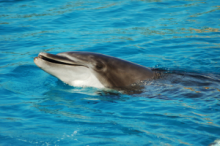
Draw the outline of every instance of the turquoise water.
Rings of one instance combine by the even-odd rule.
[[[52,145],[78,145],[82,146],[113,145],[180,146],[206,146],[215,140],[220,138],[220,6],[220,0],[181,0],[177,1],[169,0],[108,0],[104,1],[98,0],[61,0],[53,1],[31,0],[0,0],[0,138],[0,146],[16,145],[20,146],[39,145],[47,146]],[[124,59],[152,68],[156,68],[177,72],[147,84],[143,93],[131,95],[119,93],[109,93],[99,89],[87,87],[73,87],[69,86],[41,70],[34,64],[33,59],[41,52],[57,53],[67,51],[84,51],[97,52]]]

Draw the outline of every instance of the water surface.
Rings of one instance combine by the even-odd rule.
[[[82,145],[148,145],[156,146],[179,145],[183,146],[198,145],[206,146],[215,140],[220,138],[220,43],[220,1],[216,0],[121,0],[117,1],[111,0],[104,1],[96,0],[63,0],[51,1],[33,0],[29,1],[25,0],[0,0],[0,137],[0,145],[6,146],[15,145]],[[101,53],[131,61],[152,68],[156,68],[176,72],[157,80],[148,83],[141,94],[128,95],[119,92],[109,93],[104,90],[88,87],[73,87],[69,86],[41,70],[34,64],[33,59],[41,52],[57,53],[66,51],[87,51]]]

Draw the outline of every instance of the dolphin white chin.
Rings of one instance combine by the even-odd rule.
[[[75,86],[86,86],[100,88],[105,88],[103,87],[112,88],[121,88],[128,87],[132,84],[145,80],[153,79],[155,75],[153,71],[148,68],[144,67],[140,65],[117,58],[109,56],[96,53],[86,52],[63,52],[65,53],[60,53],[56,55],[47,53],[39,53],[38,57],[35,57],[34,61],[36,65],[48,73],[58,78],[64,82],[70,85]]]
[[[72,86],[80,86],[78,87],[86,86],[100,88],[105,88],[91,71],[88,67],[82,66],[67,65],[54,63],[45,60],[42,58],[48,54],[46,53],[40,53],[38,57],[35,57],[34,61],[37,66],[48,73],[58,78],[62,81]]]

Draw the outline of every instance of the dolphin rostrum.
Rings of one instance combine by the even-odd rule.
[[[127,61],[117,58],[109,56],[96,53],[86,52],[80,52],[74,51],[76,52],[68,52],[60,53],[56,55],[47,53],[39,53],[38,57],[34,57],[34,61],[37,66],[45,71],[50,74],[58,78],[64,82],[70,85],[75,86],[87,86],[99,88],[105,88],[103,87],[112,88],[124,88],[141,81],[154,79],[155,72],[150,69],[140,65]]]

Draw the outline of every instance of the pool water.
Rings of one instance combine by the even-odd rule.
[[[0,146],[59,145],[93,146],[100,145],[118,145],[175,146],[206,146],[220,138],[220,6],[220,0],[108,0],[104,1],[98,0],[59,0],[55,1],[31,0],[0,0],[0,138]],[[58,53],[67,51],[87,51],[100,53],[116,57],[140,64],[147,67],[164,70],[170,73],[159,79],[147,83],[142,93],[129,95],[116,91],[109,92],[105,90],[89,87],[72,87],[43,71],[34,64],[33,59],[41,52]]]

